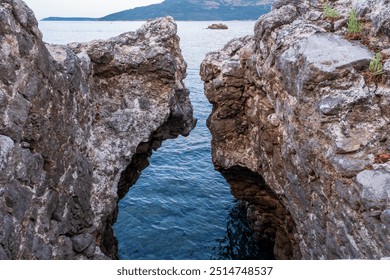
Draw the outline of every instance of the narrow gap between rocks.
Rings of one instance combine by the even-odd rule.
[[[231,186],[231,190],[234,196],[242,201],[245,205],[247,218],[250,226],[253,230],[253,237],[259,244],[268,243],[274,246],[267,246],[268,254],[273,256],[277,259],[299,259],[300,254],[297,242],[295,240],[294,234],[296,231],[296,227],[291,215],[282,202],[272,190],[267,185],[262,177],[248,169],[240,166],[235,166],[229,169],[225,169],[219,170],[223,175]]]

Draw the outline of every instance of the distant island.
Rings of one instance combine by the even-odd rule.
[[[210,1],[196,0],[166,0],[161,3],[122,11],[99,18],[77,17],[50,17],[42,19],[44,21],[123,21],[146,20],[153,18],[168,16],[172,16],[176,20],[203,21],[220,20],[218,21],[237,20],[256,20],[263,14],[268,13],[271,9],[271,0],[214,0]]]

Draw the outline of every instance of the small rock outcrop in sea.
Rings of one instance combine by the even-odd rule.
[[[213,105],[213,110],[207,123],[212,133],[212,150],[214,163],[230,183],[234,196],[248,202],[247,215],[257,235],[267,235],[275,240],[274,253],[280,259],[324,259],[351,258],[378,259],[390,256],[390,124],[390,25],[388,0],[346,1],[275,1],[272,12],[261,17],[255,25],[254,35],[232,40],[221,50],[208,54],[201,66],[201,75],[204,82],[206,96]],[[361,29],[355,29],[358,40],[349,40],[351,10],[356,10]],[[325,3],[339,14],[333,21],[324,16]],[[375,53],[380,53],[380,59],[374,60]]]
[[[162,144],[162,140],[188,134],[195,125],[188,91],[183,83],[186,72],[186,66],[180,51],[176,25],[171,17],[149,21],[136,32],[129,32],[105,41],[95,41],[88,43],[73,43],[66,46],[44,44],[34,14],[21,0],[3,0],[0,4],[0,223],[0,259],[95,259],[116,258],[117,248],[111,225],[115,223],[118,209],[117,202],[137,179],[141,172],[148,164],[148,156]]]
[[[207,27],[207,29],[228,29],[228,26],[224,24],[220,23],[216,24],[212,24]]]

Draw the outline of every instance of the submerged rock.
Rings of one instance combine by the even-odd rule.
[[[195,125],[188,91],[183,83],[186,72],[186,66],[180,51],[176,25],[170,17],[149,21],[136,32],[129,32],[108,40],[99,40],[88,43],[73,43],[66,46],[44,44],[33,13],[21,0],[5,0],[0,3],[0,220],[0,259],[93,259],[116,258],[117,249],[111,226],[116,220],[118,199],[124,196],[128,189],[138,178],[142,169],[148,165],[148,156],[161,145],[163,140],[189,134]]]
[[[201,75],[204,82],[206,96],[214,107],[207,123],[212,135],[213,162],[231,184],[233,195],[249,203],[248,214],[253,229],[260,235],[267,235],[275,240],[274,252],[277,258],[329,259],[350,258],[379,259],[390,255],[388,213],[390,206],[390,176],[389,159],[390,93],[387,72],[377,81],[368,78],[367,68],[375,52],[383,50],[383,64],[387,66],[390,60],[386,53],[390,46],[390,40],[388,30],[389,8],[385,1],[333,1],[334,8],[341,14],[341,20],[345,20],[350,10],[355,8],[365,21],[362,42],[345,40],[346,27],[340,26],[334,34],[327,31],[327,22],[320,16],[312,16],[323,12],[322,3],[317,1],[275,1],[272,12],[261,17],[256,24],[253,35],[232,40],[221,50],[208,54],[201,66]]]

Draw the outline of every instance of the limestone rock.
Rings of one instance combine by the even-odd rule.
[[[353,1],[353,6],[358,12],[360,16],[363,16],[371,21],[373,25],[375,34],[382,33],[387,34],[385,35],[390,36],[390,15],[389,2],[386,0],[368,0],[358,1]]]
[[[390,173],[382,170],[365,170],[356,175],[356,179],[357,183],[361,186],[361,197],[362,205],[367,209],[377,207],[381,209],[386,208],[390,199]]]
[[[346,28],[340,25],[333,34],[325,28],[328,23],[316,15],[323,10],[323,1],[274,1],[273,11],[259,18],[252,35],[230,41],[223,49],[208,54],[201,66],[201,75],[204,82],[206,96],[213,105],[213,110],[207,123],[212,135],[212,151],[214,165],[227,179],[235,196],[248,202],[248,216],[252,226],[260,234],[267,235],[275,240],[274,252],[277,258],[329,259],[346,258],[379,259],[390,255],[389,230],[388,222],[390,164],[377,161],[379,155],[388,153],[390,124],[390,89],[387,76],[381,81],[376,83],[367,79],[366,70],[375,50],[388,50],[390,46],[388,28],[389,10],[388,1],[375,0],[359,1],[333,1],[332,5],[341,15],[340,21],[344,21],[353,7],[365,21],[366,41],[350,41],[344,38]],[[383,62],[386,70],[390,60],[385,54]]]
[[[380,217],[380,218],[382,222],[383,223],[387,226],[390,226],[390,209],[386,209],[388,210],[383,211]]]
[[[361,68],[368,64],[372,56],[371,52],[359,44],[352,43],[332,33],[316,33],[313,29],[313,33],[294,44],[290,45],[287,50],[282,53],[279,59],[279,70],[285,77],[286,88],[290,90],[290,94],[301,95],[301,91],[305,86],[308,87],[308,82],[318,83],[325,80],[335,79],[335,76],[342,76],[351,69],[357,68]],[[327,46],[326,50],[323,46]],[[290,76],[293,79],[289,80]],[[296,83],[298,80],[300,83]],[[306,84],[301,83],[306,82]]]
[[[90,234],[79,234],[81,235],[76,235],[71,238],[73,243],[73,247],[75,251],[80,253],[84,251],[86,249],[93,243],[94,239],[92,235]]]
[[[111,225],[116,222],[118,198],[123,197],[145,167],[153,150],[158,148],[163,140],[189,134],[195,125],[188,91],[183,83],[187,68],[180,51],[176,23],[169,17],[149,21],[136,32],[125,33],[109,40],[98,40],[88,43],[73,43],[66,46],[58,45],[45,45],[32,12],[21,0],[5,0],[0,2],[0,210],[0,259],[97,259],[116,258],[117,248]]]

